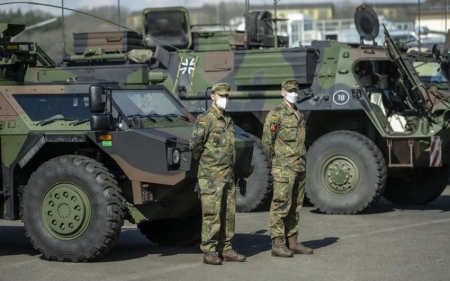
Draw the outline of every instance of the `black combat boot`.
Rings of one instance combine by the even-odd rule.
[[[246,256],[238,253],[236,251],[232,250],[226,250],[228,251],[223,251],[221,255],[225,261],[235,261],[242,262],[246,260]]]
[[[286,247],[286,242],[283,238],[279,237],[275,238],[274,237],[272,244],[272,251],[271,249],[272,256],[287,257],[293,257],[294,253]]]
[[[289,249],[295,253],[296,254],[313,254],[313,249],[306,247],[299,242],[298,243],[297,236],[295,235],[293,236],[288,238]]]
[[[207,252],[209,253],[204,253],[203,263],[205,264],[218,265],[222,265],[222,259],[218,256],[216,252]]]

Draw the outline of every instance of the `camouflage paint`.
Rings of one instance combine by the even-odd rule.
[[[443,164],[450,164],[450,145],[448,121],[448,101],[439,101],[439,97],[449,98],[450,91],[443,89],[427,89],[420,83],[417,73],[411,65],[412,58],[404,49],[391,44],[384,46],[375,46],[324,41],[313,41],[310,47],[283,48],[263,47],[245,40],[246,34],[227,31],[191,31],[189,26],[188,33],[189,44],[176,50],[161,44],[157,47],[151,46],[153,52],[153,60],[161,64],[132,64],[156,75],[155,82],[164,85],[194,115],[200,114],[212,105],[205,90],[218,82],[225,82],[231,85],[230,100],[227,110],[237,125],[261,138],[263,124],[268,112],[282,101],[280,94],[280,83],[287,78],[294,78],[298,80],[302,89],[306,90],[300,97],[304,100],[296,105],[304,113],[308,128],[318,129],[316,134],[308,133],[306,143],[309,145],[324,134],[330,132],[325,129],[321,130],[322,125],[330,125],[330,131],[335,128],[329,124],[345,121],[348,116],[358,116],[361,126],[369,131],[376,130],[370,137],[376,141],[386,160],[392,152],[392,156],[389,166],[402,165],[407,168],[429,166],[431,137],[440,136],[442,141]],[[421,99],[414,109],[420,112],[416,129],[411,132],[395,132],[380,107],[371,102],[369,90],[364,86],[356,70],[358,63],[369,61],[377,65],[385,64],[398,71],[399,77],[396,82],[403,80],[407,88],[406,94],[417,94]],[[109,71],[104,70],[107,64],[86,62],[94,71],[93,75],[100,79],[108,79],[116,68],[108,61]],[[133,75],[133,82],[148,83],[140,76],[135,78],[131,68],[121,70],[123,75],[115,76],[121,84],[129,81],[128,75]],[[85,76],[75,60],[54,71],[72,71],[75,76]],[[147,29],[145,15],[150,12],[160,12],[169,11],[173,8],[145,9],[142,13],[143,22]],[[338,103],[332,99],[340,94],[347,95],[346,103]],[[332,116],[333,120],[321,120],[321,114]],[[385,42],[390,43],[390,36],[386,31]],[[174,10],[183,10],[186,14],[186,21],[190,19],[186,11],[178,7]],[[338,129],[352,129],[350,124]],[[360,30],[360,22],[355,22],[356,28]],[[362,4],[362,10],[372,10]],[[257,34],[263,39],[266,34]],[[319,116],[313,119],[308,116]],[[144,43],[142,48],[148,48]],[[408,143],[413,144],[410,149]]]
[[[139,128],[122,121],[125,131],[110,131],[112,138],[108,146],[97,138],[101,132],[91,130],[89,122],[72,126],[73,121],[57,120],[44,125],[32,120],[16,99],[14,95],[58,95],[87,94],[91,83],[99,83],[98,79],[89,80],[77,79],[73,72],[56,68],[33,69],[23,76],[29,79],[39,79],[39,83],[29,82],[10,80],[0,81],[0,134],[2,138],[1,149],[1,158],[4,169],[15,170],[16,165],[27,168],[27,163],[40,161],[34,157],[39,150],[55,145],[59,147],[65,142],[70,142],[65,151],[60,149],[62,153],[76,154],[79,150],[102,151],[113,159],[127,179],[133,183],[133,191],[127,199],[130,203],[140,202],[139,208],[130,208],[135,219],[142,220],[142,214],[148,215],[147,219],[159,219],[177,216],[198,210],[198,197],[194,190],[198,163],[192,160],[190,154],[186,149],[192,130],[192,125],[195,119],[180,103],[166,92],[172,102],[177,103],[186,115],[188,121],[171,116],[172,120],[160,119],[153,123],[143,117]],[[128,64],[125,69],[133,69],[126,77],[125,85],[107,84],[115,91],[123,89],[167,91],[162,86],[147,86],[149,74],[146,67],[136,67]],[[238,157],[241,157],[238,175],[247,178],[251,167],[252,141],[242,133],[236,138]],[[179,167],[168,168],[167,152],[169,147],[181,149]],[[134,192],[136,188],[147,188],[155,193],[153,199],[156,204],[142,204],[142,194]],[[181,191],[183,199],[179,198],[179,204],[167,208],[162,205],[156,208],[160,201],[173,200]],[[0,65],[14,66],[15,60],[5,60],[1,57]],[[36,53],[29,53],[26,59],[35,60]],[[9,41],[0,43],[0,48],[8,47]],[[93,76],[97,71],[92,67],[89,71]],[[26,182],[27,175],[23,174],[19,177]],[[16,186],[10,178],[10,187]],[[8,184],[8,179],[5,174],[3,180]],[[135,144],[131,147],[127,144],[131,141]],[[14,27],[5,24],[5,29]],[[118,112],[113,110],[116,120]],[[17,218],[14,213],[10,219]],[[77,61],[81,57],[73,56]],[[12,196],[18,196],[16,191]]]

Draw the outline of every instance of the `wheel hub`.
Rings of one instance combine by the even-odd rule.
[[[324,184],[325,188],[330,192],[337,195],[345,195],[350,193],[357,188],[359,181],[359,171],[355,163],[351,159],[344,156],[334,156],[327,160],[322,167],[322,177]]]
[[[41,205],[41,214],[45,225],[52,235],[62,240],[70,240],[79,237],[86,229],[89,224],[91,216],[91,208],[89,200],[85,192],[79,187],[71,183],[59,183],[49,188],[49,189],[44,196]]]

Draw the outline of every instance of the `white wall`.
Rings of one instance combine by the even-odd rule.
[[[434,30],[439,31],[446,32],[450,27],[450,12],[447,18],[447,30],[445,28],[445,21],[442,16],[439,18],[434,18],[426,19],[422,17],[421,18],[420,22],[420,26],[425,27],[425,26],[429,28],[430,30]],[[419,24],[419,23],[418,19],[416,19],[415,24],[417,27]]]

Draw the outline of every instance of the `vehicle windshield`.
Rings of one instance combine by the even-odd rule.
[[[435,62],[428,62],[416,61],[418,62],[414,62],[414,67],[420,78],[422,82],[431,84],[435,84],[446,87],[447,88],[449,87],[449,83],[447,79],[445,77],[441,70],[441,66],[439,63]]]
[[[183,110],[183,108],[170,98],[165,92],[158,90],[112,90],[113,99],[126,116],[135,115],[162,115],[160,116],[175,114],[187,117]]]

